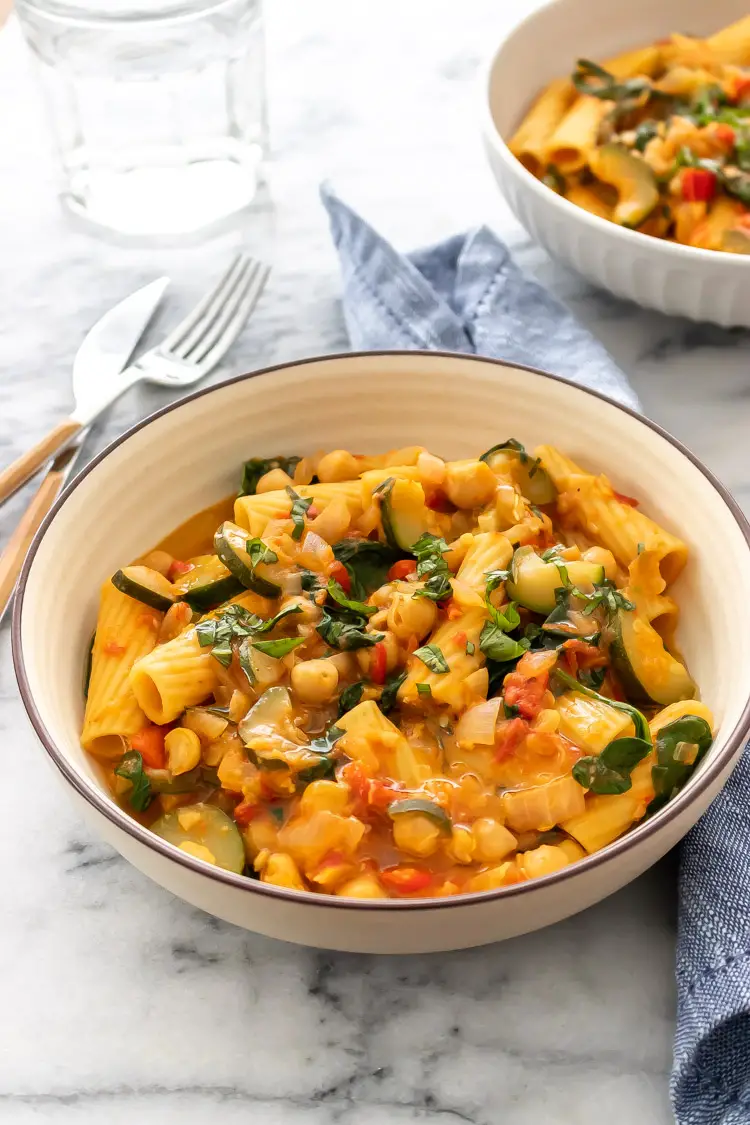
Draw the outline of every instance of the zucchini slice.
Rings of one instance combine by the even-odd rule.
[[[444,831],[451,832],[451,820],[448,814],[443,808],[433,801],[419,798],[406,798],[392,802],[387,809],[388,815],[391,819],[410,813],[416,813],[426,816],[430,819]]]
[[[234,821],[218,807],[202,803],[182,807],[160,817],[152,826],[152,830],[163,839],[187,853],[234,873],[242,873],[245,866],[245,853],[242,837]]]
[[[529,455],[521,444],[514,439],[510,439],[487,450],[480,459],[488,464],[496,472],[513,457],[515,463],[513,467],[513,476],[524,498],[534,505],[539,506],[552,503],[556,500],[557,490],[547,472],[538,464],[537,460]]]
[[[659,203],[659,191],[653,171],[644,159],[618,144],[606,144],[592,150],[590,164],[594,175],[600,180],[615,187],[619,196],[612,217],[615,223],[631,228],[636,227],[643,222]]]
[[[685,666],[667,651],[661,637],[646,618],[636,610],[619,609],[609,625],[606,638],[611,663],[629,699],[642,704],[654,703],[664,706],[682,700],[695,698],[696,686]]]
[[[174,588],[179,597],[188,603],[193,610],[200,612],[206,612],[224,603],[243,591],[244,587],[240,581],[232,575],[221,560],[215,555],[204,555],[192,560],[192,569],[180,577],[174,584]]]
[[[506,591],[509,598],[533,612],[548,615],[556,608],[555,590],[565,586],[557,565],[553,562],[546,562],[529,546],[517,548],[514,554],[511,567],[511,576],[506,582]],[[579,560],[565,563],[569,582],[588,594],[594,586],[603,582],[605,578],[604,567],[600,564]]]
[[[409,553],[421,535],[429,531],[428,515],[423,488],[417,481],[395,479],[388,487],[383,490],[381,502],[381,517],[383,529],[387,542],[393,547]]]
[[[172,584],[168,579],[157,571],[145,566],[131,566],[117,571],[111,579],[113,585],[122,593],[158,611],[165,612],[178,600]]]
[[[281,592],[281,587],[263,577],[259,570],[266,564],[253,565],[246,549],[249,534],[231,521],[225,521],[216,532],[214,540],[215,549],[219,559],[242,586],[264,597],[277,598]]]

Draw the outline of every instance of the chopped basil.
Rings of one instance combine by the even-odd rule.
[[[520,710],[518,706],[514,704],[508,704],[503,698],[503,705],[504,715],[506,719],[511,719],[516,717],[520,714]]]
[[[637,555],[639,555],[643,553],[645,549],[645,543],[641,541],[639,541],[637,545]]]
[[[661,728],[655,736],[655,763],[652,769],[652,777],[655,794],[648,811],[656,811],[681,789],[697,764],[711,746],[712,736],[709,725],[703,718],[692,715],[685,715]]]
[[[577,60],[576,69],[571,77],[572,82],[579,93],[605,100],[623,104],[629,108],[634,108],[644,94],[653,92],[650,80],[642,78],[634,78],[620,82],[607,70],[590,60],[582,58]]]
[[[358,681],[344,688],[340,695],[339,702],[338,717],[341,717],[360,703],[365,687],[365,681]]]
[[[511,569],[498,570],[489,571],[485,573],[486,583],[486,595],[487,597],[504,582],[508,580],[511,576]]]
[[[256,493],[258,482],[262,476],[274,469],[282,469],[288,476],[293,477],[295,469],[301,458],[296,456],[285,458],[274,458],[266,459],[254,458],[244,463],[242,480],[239,495],[252,495]]]
[[[572,775],[581,786],[596,794],[620,794],[628,791],[632,786],[631,771],[652,749],[650,741],[636,737],[624,737],[613,740],[604,748],[599,756],[587,756],[580,759],[573,766]]]
[[[335,767],[336,759],[333,753],[336,744],[346,732],[342,729],[332,724],[323,735],[311,741],[308,750],[319,756],[319,760],[315,763],[298,772],[295,779],[299,782],[308,783],[312,781],[333,776]]]
[[[450,581],[452,574],[443,556],[449,549],[447,542],[441,538],[425,531],[410,549],[417,559],[417,578],[426,580],[424,587],[414,593],[413,597],[423,597],[437,602],[450,597],[452,593]]]
[[[416,687],[417,689],[417,693],[421,695],[431,696],[432,693],[430,684],[425,683],[417,683]]]
[[[642,153],[651,139],[658,135],[658,123],[652,119],[647,119],[637,126],[635,133],[634,149]]]
[[[587,594],[574,587],[571,592],[586,603],[582,611],[585,616],[591,615],[599,606],[604,608],[608,616],[615,616],[618,610],[635,610],[635,605],[626,598],[615,586],[610,579],[595,585],[591,594]]]
[[[606,667],[602,666],[588,669],[581,669],[578,674],[581,683],[597,692],[601,687],[606,675]]]
[[[329,597],[340,606],[349,611],[360,616],[368,617],[376,612],[376,607],[368,605],[363,602],[348,598],[343,588],[338,582],[331,578],[328,582],[327,587],[327,592]]]
[[[286,655],[304,642],[306,638],[300,637],[295,638],[280,638],[269,640],[252,642],[252,647],[265,654],[271,657],[280,658]]]
[[[449,665],[440,647],[434,643],[430,643],[415,650],[413,654],[432,671],[437,674],[444,674],[449,672]]]
[[[279,806],[269,806],[268,811],[279,826],[284,822],[284,809]]]
[[[475,646],[474,642],[467,641],[465,648],[465,654],[471,656],[475,654]]]
[[[252,538],[247,541],[246,550],[250,560],[251,566],[253,569],[260,563],[272,564],[278,561],[278,555],[272,550],[266,546],[260,538]]]
[[[497,609],[491,602],[488,595],[485,600],[490,619],[484,625],[479,638],[480,649],[488,659],[499,662],[505,662],[519,658],[530,646],[530,642],[526,639],[517,640],[507,635],[520,625],[520,619],[515,603],[510,603],[504,613]]]
[[[528,473],[529,477],[533,476],[537,470],[540,464],[540,459],[531,457],[521,442],[514,438],[510,438],[505,441],[494,446],[481,455],[480,460],[489,463],[493,454],[502,451],[509,451],[516,454],[523,465],[528,466]]]
[[[132,750],[123,755],[114,771],[116,775],[131,783],[131,788],[127,795],[131,807],[139,812],[145,811],[151,803],[154,795],[148,778],[144,770],[142,754],[138,751]]]
[[[387,714],[392,710],[396,703],[397,694],[400,687],[406,678],[407,673],[403,671],[399,673],[392,673],[386,680],[379,700],[378,705],[383,714]]]
[[[231,604],[220,611],[213,617],[199,622],[196,626],[196,635],[200,645],[204,647],[212,646],[212,655],[222,666],[227,667],[231,664],[233,653],[232,642],[245,638],[254,638],[268,633],[287,617],[302,612],[300,605],[290,605],[272,617],[265,620],[236,604]],[[241,661],[244,670],[248,673],[248,655],[246,645]]]
[[[293,522],[292,538],[297,541],[301,539],[305,528],[305,517],[309,508],[312,504],[312,498],[303,499],[293,488],[287,486],[285,490],[292,500],[290,515]]]

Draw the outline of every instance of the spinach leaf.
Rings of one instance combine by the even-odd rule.
[[[664,726],[655,736],[656,761],[652,769],[655,796],[647,811],[656,811],[681,789],[697,764],[711,746],[712,736],[708,723],[702,718],[692,715],[686,715]]]
[[[553,671],[553,676],[568,689],[577,691],[586,696],[592,698],[628,715],[634,723],[636,739],[651,743],[648,721],[641,712],[630,704],[612,699],[602,695],[580,682],[557,666]]]
[[[254,638],[268,633],[287,617],[302,612],[298,605],[291,605],[283,609],[273,617],[265,620],[236,604],[231,604],[220,611],[213,617],[199,622],[196,626],[196,635],[201,647],[212,646],[212,655],[222,666],[227,667],[231,664],[233,653],[232,642],[244,638]],[[240,646],[240,664],[252,680],[247,647]]]
[[[366,619],[361,617],[351,620],[344,616],[335,615],[330,607],[323,607],[323,617],[317,627],[317,631],[324,641],[332,647],[343,651],[373,646],[384,639],[384,633],[369,633],[365,631]]]
[[[293,522],[292,538],[296,541],[300,540],[304,532],[305,526],[305,517],[308,510],[312,504],[312,498],[303,499],[293,488],[287,486],[285,490],[292,500],[290,515]]]
[[[650,141],[654,137],[658,135],[658,123],[652,119],[647,119],[639,124],[635,131],[635,140],[634,147],[638,152],[643,152]]]
[[[399,673],[392,673],[386,680],[379,700],[378,705],[383,714],[388,715],[396,703],[398,690],[406,678],[407,672],[403,671]]]
[[[133,750],[124,754],[114,771],[115,774],[131,783],[131,789],[128,794],[128,800],[132,808],[139,812],[146,811],[154,796],[149,780],[144,770],[143,759],[140,752]]]
[[[340,606],[356,615],[364,617],[368,617],[376,612],[376,607],[368,605],[361,601],[357,601],[349,598],[341,585],[331,577],[327,585],[327,592],[329,597]]]
[[[313,594],[324,587],[325,584],[320,576],[314,572],[304,568],[300,568],[301,578],[301,585],[304,592]]]
[[[417,559],[417,578],[426,580],[425,586],[414,593],[413,597],[423,597],[436,602],[450,597],[452,593],[450,582],[452,574],[443,555],[449,548],[447,542],[442,538],[425,531],[410,549]]]
[[[449,672],[449,665],[440,647],[434,643],[430,643],[419,648],[414,651],[413,655],[426,665],[430,670],[437,674],[444,674]]]
[[[341,717],[360,703],[365,687],[365,681],[357,681],[344,689],[341,693],[339,699],[338,718],[342,718]]]
[[[343,539],[333,547],[334,557],[346,566],[352,580],[352,592],[357,597],[363,599],[384,583],[388,569],[400,558],[404,557],[403,553],[386,544],[371,540],[355,539]]]
[[[621,794],[632,788],[631,771],[652,749],[650,741],[635,737],[623,737],[612,741],[604,748],[599,756],[587,756],[580,759],[573,766],[572,775],[581,786],[596,794]]]
[[[578,674],[581,683],[597,692],[601,687],[606,675],[606,667],[601,666],[588,669],[581,669]]]
[[[93,650],[96,638],[96,631],[94,631],[89,642],[84,669],[83,693],[84,699],[88,699],[93,659]]]
[[[242,479],[239,496],[252,495],[256,493],[258,482],[263,475],[275,468],[280,468],[292,478],[295,470],[301,458],[296,456],[285,458],[273,458],[267,459],[253,458],[244,463]]]
[[[337,742],[345,734],[344,730],[332,724],[323,735],[311,741],[308,749],[319,757],[318,761],[297,773],[296,778],[297,782],[308,783],[314,780],[332,777],[335,769],[336,757],[333,752]]]
[[[576,69],[570,79],[579,93],[618,103],[627,103],[628,107],[634,107],[645,93],[654,93],[649,79],[635,78],[620,82],[607,70],[590,60],[582,58],[577,60]]]
[[[280,638],[263,641],[258,641],[252,642],[253,647],[259,651],[271,657],[280,658],[286,655],[300,645],[304,643],[305,637],[297,637],[295,638]]]

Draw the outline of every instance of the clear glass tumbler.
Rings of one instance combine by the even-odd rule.
[[[262,185],[267,146],[267,127],[262,0],[15,0],[20,22],[40,69],[65,176],[63,199],[73,212],[97,226],[124,236],[180,238],[221,226],[253,203]]]

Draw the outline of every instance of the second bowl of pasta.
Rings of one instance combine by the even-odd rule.
[[[750,632],[734,619],[750,592],[748,528],[735,506],[703,469],[655,427],[603,398],[541,373],[469,357],[394,353],[332,357],[253,375],[201,392],[149,419],[99,457],[58,504],[26,562],[14,623],[14,652],[22,693],[36,730],[89,820],[120,851],[164,886],[220,916],[274,936],[337,948],[394,952],[471,946],[547,924],[608,894],[657,859],[694,823],[731,768],[750,724],[743,675],[750,662]]]
[[[738,0],[720,0],[709,8],[689,0],[670,0],[657,6],[641,0],[628,5],[607,5],[606,20],[596,0],[553,0],[517,27],[496,52],[484,77],[481,92],[484,141],[493,171],[518,218],[550,252],[614,294],[663,311],[730,326],[750,326],[745,284],[750,243],[750,18]]]

